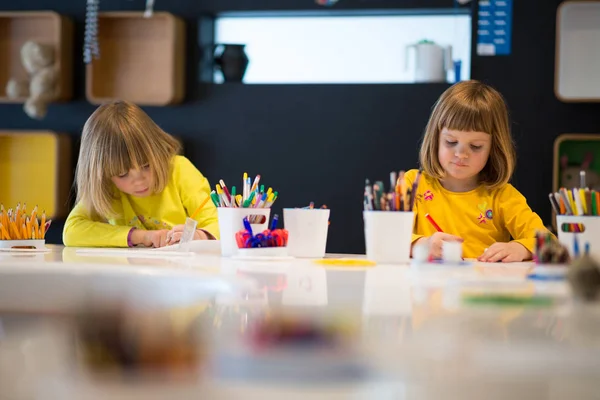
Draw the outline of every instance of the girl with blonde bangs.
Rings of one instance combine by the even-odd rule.
[[[103,247],[121,247],[143,245],[150,247],[161,247],[179,241],[185,220],[210,194],[210,186],[207,180],[186,157],[178,155],[180,148],[178,141],[158,127],[146,113],[134,104],[122,100],[99,106],[84,125],[76,174],[77,203],[67,219],[63,234],[63,242],[68,246]],[[209,201],[197,215],[198,228],[195,239],[213,239],[219,236],[216,207]]]
[[[419,156],[422,172],[419,183],[415,205],[415,224],[412,244],[428,244],[431,257],[440,258],[444,241],[463,241],[463,257],[488,262],[502,261],[506,262],[530,260],[534,249],[536,232],[546,229],[540,217],[531,210],[522,194],[509,183],[516,165],[516,153],[510,130],[508,111],[503,97],[492,87],[474,80],[460,82],[447,89],[436,102],[425,130]],[[418,170],[411,170],[404,175],[408,185],[412,185],[417,176]],[[443,232],[439,232],[425,217],[428,213],[434,219]]]

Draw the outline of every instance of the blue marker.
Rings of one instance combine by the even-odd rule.
[[[275,230],[277,225],[278,220],[278,216],[276,213],[273,217],[271,225],[270,230]]]
[[[577,258],[579,257],[579,246],[578,241],[576,233],[574,236],[573,251],[574,257]]]
[[[251,226],[249,221],[247,217],[244,217],[243,219],[243,223],[245,228],[252,237],[253,235],[253,234]]]

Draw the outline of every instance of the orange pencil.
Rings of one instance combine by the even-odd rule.
[[[23,221],[21,231],[24,238],[25,239],[27,239],[27,231],[25,223]]]
[[[192,219],[196,219],[195,218],[200,211],[211,198],[210,195],[198,206],[198,207],[191,216],[190,218]],[[43,226],[43,221],[42,224]]]
[[[442,232],[443,234],[443,231],[439,226],[434,220],[429,213],[425,214],[425,218],[432,224],[437,231],[438,232]]]
[[[31,220],[28,216],[26,219],[26,226],[28,234],[30,232],[31,232],[32,228],[31,230]]]

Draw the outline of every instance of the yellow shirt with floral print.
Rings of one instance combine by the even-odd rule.
[[[415,218],[412,241],[424,236],[429,236],[437,231],[425,217],[428,212],[444,232],[463,238],[463,258],[476,258],[483,254],[484,250],[496,242],[507,242],[513,240],[521,244],[533,253],[535,246],[535,236],[537,231],[547,231],[540,217],[532,211],[523,195],[510,184],[491,191],[482,186],[467,192],[452,192],[443,188],[438,180],[423,173],[420,179],[414,208]],[[405,175],[405,181],[411,188],[418,170],[409,170]]]
[[[113,203],[113,209],[120,217],[111,219],[103,218],[95,219],[89,216],[83,204],[77,204],[68,216],[63,233],[63,241],[66,246],[89,247],[127,247],[128,234],[132,227],[148,230],[170,229],[176,225],[184,224],[187,217],[194,213],[196,209],[210,194],[210,187],[208,181],[188,159],[182,156],[175,156],[171,166],[171,176],[163,192],[144,197],[135,197],[119,191],[117,197]],[[202,229],[218,239],[219,233],[217,210],[213,203],[209,200],[196,217],[198,229]]]

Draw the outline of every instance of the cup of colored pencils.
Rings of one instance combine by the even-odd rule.
[[[5,209],[3,205],[0,205],[0,249],[41,249],[45,248],[45,235],[51,224],[52,220],[47,220],[45,211],[42,212],[41,216],[38,215],[38,205],[34,207],[29,215],[25,202],[22,206],[19,202],[15,208]]]
[[[371,211],[375,210],[384,211],[412,211],[413,209],[421,173],[420,170],[410,188],[404,180],[405,171],[401,171],[397,173],[393,170],[390,174],[390,184],[389,191],[386,192],[384,183],[381,181],[377,181],[372,184],[367,178],[365,185],[364,198],[363,206],[365,211]]]
[[[379,263],[400,264],[407,264],[410,260],[410,249],[414,220],[413,209],[421,173],[418,173],[411,187],[406,184],[403,171],[390,173],[390,190],[386,193],[383,182],[377,181],[372,185],[367,179],[364,195],[364,209],[363,213],[366,255],[368,259]]]

